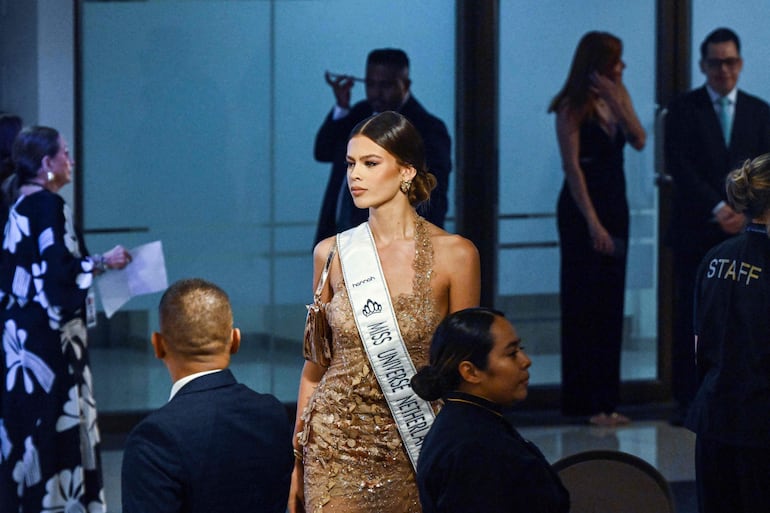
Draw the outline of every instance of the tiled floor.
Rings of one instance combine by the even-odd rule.
[[[671,426],[664,420],[644,420],[633,422],[626,427],[612,428],[601,428],[578,424],[567,424],[520,427],[520,433],[539,447],[546,457],[552,463],[563,457],[589,449],[604,449],[619,450],[638,456],[654,466],[671,483],[677,505],[677,513],[696,513],[693,483],[694,476],[693,461],[694,435],[683,428]],[[120,466],[122,455],[119,446],[121,437],[106,437],[108,450],[102,452],[105,471],[105,486],[109,512],[113,513],[120,512]]]

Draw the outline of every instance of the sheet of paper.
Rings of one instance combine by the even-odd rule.
[[[132,298],[139,295],[152,293],[164,290],[168,287],[166,270],[161,241],[155,241],[129,250],[132,258],[131,263],[121,270],[110,270],[99,277],[96,282],[96,287],[99,293],[106,317],[110,318],[118,309]]]

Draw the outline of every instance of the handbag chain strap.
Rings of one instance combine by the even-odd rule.
[[[320,301],[322,292],[325,286],[327,278],[329,273],[330,267],[334,257],[337,247],[335,242],[330,251],[325,265],[320,278],[314,297],[315,301]]]

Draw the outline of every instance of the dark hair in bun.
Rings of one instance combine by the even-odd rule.
[[[481,370],[486,370],[488,363],[488,356],[494,344],[490,329],[496,317],[505,317],[501,312],[487,308],[469,308],[451,314],[440,323],[433,336],[430,348],[429,365],[420,369],[411,380],[412,387],[416,394],[426,400],[431,401],[441,398],[449,392],[458,388],[463,380],[457,368],[461,362],[468,361]]]

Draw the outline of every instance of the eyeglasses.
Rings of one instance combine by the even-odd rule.
[[[741,62],[741,57],[729,57],[724,59],[714,58],[709,58],[705,59],[705,63],[708,68],[712,70],[716,70],[721,69],[723,65],[729,69],[733,69],[737,67]]]

